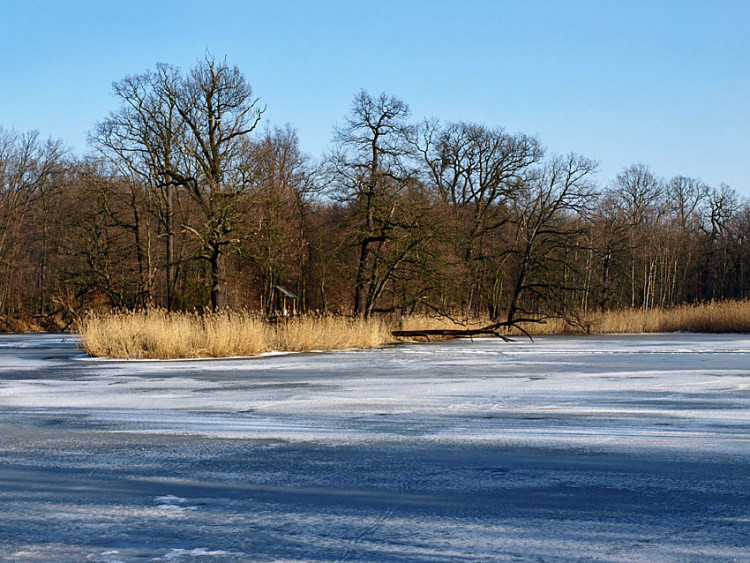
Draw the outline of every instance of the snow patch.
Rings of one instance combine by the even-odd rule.
[[[155,501],[158,507],[164,509],[177,512],[189,511],[198,509],[198,506],[189,505],[187,504],[188,500],[183,498],[172,495],[167,495],[165,496],[160,496],[155,498]]]
[[[208,548],[200,547],[202,548],[186,549],[172,548],[170,552],[161,557],[157,558],[157,560],[172,560],[190,557],[229,557],[237,554],[222,550],[212,550]]]

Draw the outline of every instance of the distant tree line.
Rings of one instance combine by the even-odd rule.
[[[648,309],[704,300],[747,298],[750,290],[750,205],[727,186],[709,187],[697,179],[680,176],[663,181],[642,163],[627,167],[608,186],[596,186],[596,163],[582,155],[549,155],[536,137],[467,122],[411,121],[407,104],[394,96],[357,93],[343,125],[335,130],[332,152],[316,162],[302,153],[294,128],[262,126],[263,107],[238,68],[208,57],[186,73],[166,64],[140,75],[126,77],[113,86],[120,107],[97,124],[91,135],[92,153],[82,157],[69,154],[60,142],[0,129],[0,315],[70,320],[89,307],[192,309],[272,308],[274,288],[280,284],[299,295],[299,309],[367,316],[380,312],[431,312],[458,315],[484,315],[501,322],[561,316],[574,323],[590,312],[629,307]]]

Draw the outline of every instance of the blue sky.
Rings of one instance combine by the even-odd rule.
[[[750,198],[750,1],[572,1],[351,1],[150,1],[0,0],[0,50],[1,54],[0,126],[60,138],[78,154],[87,150],[86,133],[118,105],[110,85],[127,75],[140,73],[163,61],[188,69],[208,51],[239,66],[267,108],[266,122],[277,124],[289,123],[298,129],[303,149],[315,157],[325,153],[334,124],[341,123],[358,89],[397,95],[409,104],[415,121],[432,115],[443,120],[474,121],[536,135],[553,152],[577,152],[600,161],[600,184],[605,185],[625,166],[642,161],[665,179],[678,174],[699,177],[713,186],[723,182]]]

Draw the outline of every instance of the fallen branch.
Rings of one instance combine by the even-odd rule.
[[[396,337],[424,337],[430,340],[429,336],[443,336],[453,338],[468,337],[484,335],[497,337],[502,339],[507,342],[513,342],[513,340],[493,329],[483,328],[477,329],[440,329],[418,330],[396,330],[392,331],[392,335]]]

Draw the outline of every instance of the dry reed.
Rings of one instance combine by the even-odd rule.
[[[275,326],[274,342],[273,346],[275,350],[294,351],[327,350],[358,348],[376,348],[393,340],[388,326],[383,322],[377,319],[353,319],[345,317],[297,317]]]
[[[186,313],[168,313],[158,310],[144,312],[92,315],[82,321],[79,330],[85,350],[92,356],[99,357],[152,359],[247,356],[273,351],[304,351],[378,347],[393,340],[389,326],[381,320],[352,319],[344,317],[298,317],[271,325],[259,316],[245,312],[234,312],[214,315],[202,315]],[[533,335],[589,333],[636,333],[681,331],[700,332],[750,332],[750,301],[731,301],[678,306],[674,308],[649,310],[631,309],[597,314],[585,319],[577,327],[556,318],[541,323],[525,323],[521,327]],[[436,316],[416,315],[400,319],[401,330],[477,328],[491,324],[488,319],[462,319],[458,321]]]
[[[732,332],[745,333],[750,331],[750,301],[731,301],[713,302],[679,306],[669,309],[654,309],[646,311],[635,309],[609,312],[591,319],[591,332],[602,333],[626,333],[671,332],[675,331],[723,333]]]
[[[303,317],[272,324],[252,313],[238,312],[210,315],[202,315],[187,313],[168,313],[159,309],[143,312],[91,315],[82,321],[79,330],[84,348],[91,356],[100,357],[140,359],[212,358],[238,356],[249,356],[271,351],[299,351],[378,347],[392,340],[388,328],[381,321],[333,317],[315,318]]]
[[[444,316],[420,314],[405,316],[400,319],[400,330],[430,330],[453,329],[476,329],[493,323],[488,317],[474,318],[470,318],[457,316],[449,318]]]
[[[594,314],[582,319],[579,325],[567,323],[561,319],[552,319],[542,323],[525,323],[520,325],[532,335],[539,335],[589,333],[600,334],[670,332],[678,331],[723,333],[734,332],[742,333],[750,331],[750,301],[725,301],[683,305],[668,309],[660,308],[646,310],[640,309],[627,309]]]
[[[688,332],[750,332],[750,300],[712,302],[679,306],[668,309],[657,308],[645,311],[641,309],[629,309],[593,314],[582,318],[579,323],[570,323],[558,318],[549,319],[539,323],[520,323],[520,327],[532,335],[549,335],[595,333],[601,334],[620,333],[638,333],[683,331]],[[459,319],[455,322],[445,317],[421,315],[415,315],[401,319],[401,330],[415,330],[477,328],[493,324],[489,318]],[[511,329],[508,334],[523,334],[518,329]]]

